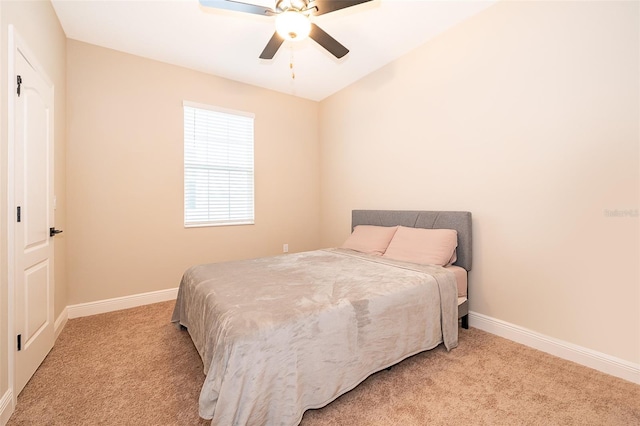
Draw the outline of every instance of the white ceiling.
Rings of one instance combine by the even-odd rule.
[[[419,46],[438,34],[486,8],[498,0],[378,0],[312,18],[315,23],[348,48],[351,52],[339,61],[311,39],[295,43],[285,41],[273,60],[260,60],[259,56],[274,31],[274,17],[262,16],[203,7],[195,0],[52,0],[53,6],[68,38],[180,66],[317,101],[325,98]],[[290,63],[292,59],[296,79],[291,78]]]

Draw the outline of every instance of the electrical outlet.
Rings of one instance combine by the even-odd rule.
[[[288,244],[283,244],[283,253],[288,253],[289,249]]]

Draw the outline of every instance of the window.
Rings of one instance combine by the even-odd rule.
[[[184,101],[184,227],[248,224],[254,224],[254,114],[228,110]]]

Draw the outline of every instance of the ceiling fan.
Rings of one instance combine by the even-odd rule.
[[[371,0],[243,0],[198,0],[202,6],[236,11],[260,15],[276,16],[276,30],[259,57],[263,59],[272,59],[285,40],[299,41],[309,37],[315,41],[337,58],[342,58],[350,51],[309,19],[310,16],[317,16],[371,1]]]

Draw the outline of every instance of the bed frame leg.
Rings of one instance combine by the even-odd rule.
[[[461,325],[463,329],[469,329],[468,318],[468,314],[461,317]]]

